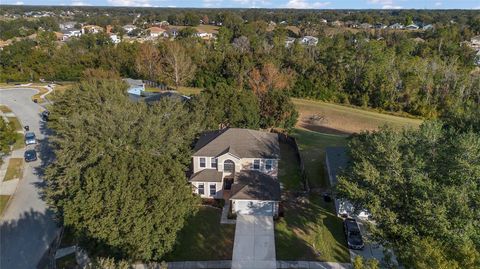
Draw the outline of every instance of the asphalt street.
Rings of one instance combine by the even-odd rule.
[[[29,269],[36,268],[51,243],[59,230],[52,213],[47,207],[41,195],[43,184],[41,176],[43,167],[52,156],[51,151],[46,146],[46,138],[47,130],[44,122],[40,119],[40,114],[43,109],[40,105],[32,102],[31,96],[35,94],[36,90],[18,88],[9,90],[0,89],[0,103],[8,106],[16,115],[23,126],[28,125],[35,133],[39,142],[36,146],[39,159],[35,162],[27,163],[24,172],[24,178],[20,180],[15,193],[3,217],[0,221],[0,268],[10,268]],[[27,148],[36,147],[31,145]]]

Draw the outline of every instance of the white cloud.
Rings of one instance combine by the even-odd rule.
[[[222,0],[203,0],[203,6],[206,7],[219,7],[222,2]]]
[[[402,9],[402,6],[396,5],[384,5],[383,4],[382,9]]]
[[[71,5],[74,6],[90,6],[91,4],[81,1],[72,1]]]
[[[393,5],[393,0],[368,0],[367,2],[370,4],[374,4],[389,5]]]
[[[330,5],[332,3],[330,2],[311,2],[307,0],[289,0],[285,7],[287,8],[300,9],[313,9],[324,8]]]
[[[17,5],[24,5],[24,2],[20,1],[18,1],[13,4]]]
[[[403,8],[402,6],[395,4],[395,1],[393,0],[367,0],[367,3],[370,4],[377,5],[381,5],[382,9],[399,9]]]
[[[434,6],[435,5],[437,7],[442,6],[443,3],[439,1],[440,2],[435,2]]]
[[[260,6],[264,6],[270,3],[268,0],[234,0],[232,1],[238,3],[242,6],[251,8],[255,8]]]
[[[150,7],[151,5],[150,0],[108,0],[109,3],[114,6],[129,6]]]
[[[480,5],[478,6],[471,8],[475,10],[480,10]]]

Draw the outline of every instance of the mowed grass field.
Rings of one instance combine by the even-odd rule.
[[[416,119],[403,117],[380,113],[363,109],[316,101],[292,98],[292,100],[299,112],[299,119],[297,123],[297,128],[310,130],[322,133],[335,134],[346,134],[357,133],[366,130],[375,130],[384,125],[388,125],[394,128],[399,129],[406,127],[417,127],[422,123],[422,119]],[[317,116],[317,120],[310,120],[313,115]]]

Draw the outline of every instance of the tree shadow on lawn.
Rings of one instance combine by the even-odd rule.
[[[232,258],[234,236],[235,234],[235,225],[227,224],[220,224],[221,209],[217,209],[208,207],[200,207],[199,212],[188,220],[184,227],[177,236],[177,241],[172,252],[165,256],[165,261],[195,261],[218,260],[231,260]]]
[[[333,205],[325,203],[319,196],[310,196],[310,202],[303,204],[296,202],[289,203],[285,208],[285,217],[277,222],[276,231],[277,259],[282,260],[313,260],[324,261],[349,262],[350,259],[344,236],[342,220],[333,213]]]

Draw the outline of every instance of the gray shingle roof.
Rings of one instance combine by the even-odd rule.
[[[328,147],[325,149],[326,153],[327,169],[328,169],[330,185],[335,186],[338,182],[337,176],[341,171],[347,167],[349,162],[350,162],[350,158],[347,152],[347,147]]]
[[[280,185],[277,179],[273,177],[258,171],[252,170],[246,170],[241,172],[240,172],[235,175],[235,181],[232,186],[230,199],[245,200],[256,200],[275,201],[279,201],[281,197],[281,192]]]
[[[220,172],[215,169],[205,169],[193,174],[190,178],[190,182],[221,182],[222,180],[222,172]]]
[[[195,146],[193,156],[218,156],[228,152],[240,158],[267,158],[276,159],[280,158],[280,150],[278,138],[278,134],[270,133],[248,129],[234,128],[229,128],[223,130],[208,132],[201,136]]]

